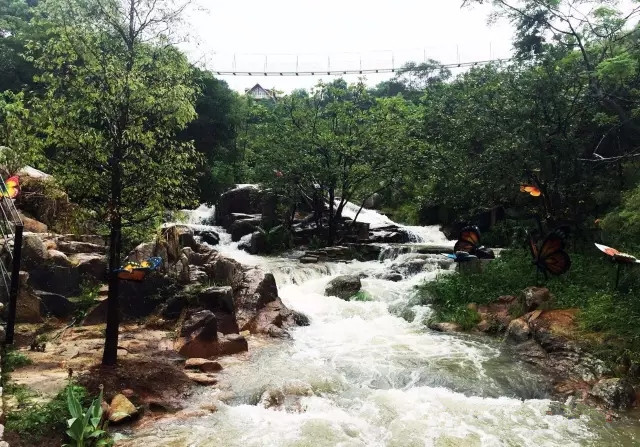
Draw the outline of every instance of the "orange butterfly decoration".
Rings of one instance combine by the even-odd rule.
[[[614,262],[619,263],[627,264],[640,263],[640,260],[633,256],[629,254],[621,252],[616,249],[600,244],[595,243],[596,247],[601,251],[611,257]]]
[[[531,195],[531,196],[538,197],[542,194],[540,189],[537,187],[530,185],[522,185],[521,184],[520,189],[521,192],[525,192]]]
[[[16,198],[20,191],[19,184],[19,176],[12,176],[4,182],[4,186],[0,188],[0,198],[7,198],[12,199]]]
[[[537,271],[543,273],[546,279],[548,273],[555,275],[560,275],[567,272],[570,268],[571,262],[569,255],[565,251],[565,241],[568,235],[568,229],[562,227],[555,230],[546,236],[540,245],[534,241],[530,232],[529,235],[529,246],[533,260],[533,264],[537,267]]]

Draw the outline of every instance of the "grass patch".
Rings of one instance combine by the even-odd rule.
[[[24,405],[24,407],[7,413],[5,428],[9,431],[16,433],[23,441],[29,442],[33,445],[40,445],[39,442],[55,433],[64,434],[67,428],[66,421],[70,416],[68,411],[66,395],[68,386],[72,386],[75,394],[82,403],[83,407],[89,405],[91,401],[85,388],[71,383],[57,394],[53,399],[46,403],[42,404]]]
[[[354,295],[350,298],[350,301],[359,301],[363,302],[372,301],[372,299],[370,295],[365,291],[361,290]]]
[[[434,281],[420,285],[418,295],[422,304],[431,304],[435,312],[434,317],[439,321],[452,321],[467,327],[473,322],[466,307],[468,303],[486,304],[503,295],[519,295],[526,287],[537,285],[548,287],[555,297],[554,308],[580,308],[579,325],[586,331],[604,332],[611,336],[624,338],[624,349],[640,352],[640,303],[636,296],[640,290],[640,269],[623,268],[619,290],[614,290],[617,267],[595,251],[591,253],[571,253],[572,267],[567,274],[545,280],[541,274],[538,279],[529,254],[523,249],[504,250],[500,257],[488,265],[483,273],[466,275],[450,274],[441,275]]]
[[[2,361],[2,370],[3,374],[7,374],[19,368],[32,364],[32,360],[26,355],[12,348],[8,348],[5,352]]]

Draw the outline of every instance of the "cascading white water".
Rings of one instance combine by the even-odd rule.
[[[360,206],[347,201],[342,212],[343,217],[355,220],[357,215],[357,221],[369,224],[372,229],[388,227],[398,227],[406,231],[409,235],[412,242],[446,246],[453,246],[452,242],[448,240],[440,230],[438,226],[409,226],[396,223],[383,214],[377,211],[364,208],[360,211]]]
[[[386,281],[375,277],[412,253],[381,261],[302,265],[295,259],[285,257],[267,258],[242,254],[236,244],[226,243],[217,248],[228,256],[238,256],[241,262],[259,264],[274,273],[279,285],[279,293],[286,306],[308,315],[311,325],[291,330],[291,340],[267,342],[249,339],[250,355],[246,360],[221,359],[225,367],[220,376],[220,390],[207,388],[187,401],[191,417],[167,419],[137,431],[130,440],[122,442],[123,446],[248,447],[341,446],[406,447],[411,446],[532,446],[635,445],[632,438],[605,425],[600,414],[585,412],[579,419],[549,414],[550,401],[544,398],[544,379],[504,353],[500,342],[486,338],[441,334],[427,330],[423,322],[431,310],[413,302],[414,287],[423,281],[433,279],[439,270],[438,262],[427,263],[424,270],[399,282]],[[370,301],[347,301],[323,295],[327,283],[338,274],[366,275],[362,282]],[[275,408],[266,408],[258,402],[265,391],[277,396]],[[196,411],[215,404],[217,411],[206,415]]]

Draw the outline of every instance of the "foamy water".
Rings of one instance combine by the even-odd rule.
[[[587,409],[577,417],[550,415],[549,408],[551,401],[545,398],[545,378],[505,353],[501,342],[484,337],[441,334],[428,330],[423,323],[430,313],[429,307],[416,305],[414,286],[434,278],[439,271],[439,262],[427,262],[424,270],[397,283],[375,278],[411,253],[397,254],[381,261],[302,265],[292,258],[252,256],[242,252],[224,236],[220,251],[245,263],[259,265],[275,274],[283,302],[289,307],[308,315],[311,325],[292,329],[290,340],[277,340],[265,346],[250,339],[250,355],[246,361],[229,361],[219,378],[226,397],[222,402],[220,390],[204,388],[186,403],[191,410],[216,405],[216,412],[180,420],[160,421],[139,431],[122,446],[251,447],[353,446],[396,447],[419,446],[635,446],[636,426],[606,425],[603,414]],[[371,301],[346,301],[323,294],[330,279],[342,274],[364,275],[363,288]],[[279,408],[265,408],[257,403],[264,392],[276,390],[286,398]],[[438,244],[447,239],[428,227],[421,231]],[[372,220],[382,222],[387,219],[367,211]]]

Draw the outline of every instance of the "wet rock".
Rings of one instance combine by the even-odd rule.
[[[239,241],[244,236],[254,233],[260,224],[260,219],[249,219],[245,220],[237,220],[230,226],[229,230],[233,242]]]
[[[70,256],[70,261],[75,264],[80,275],[88,276],[100,282],[105,281],[107,277],[107,261],[104,255],[96,253],[81,253]]]
[[[219,355],[231,355],[239,353],[248,351],[248,343],[245,337],[241,335],[237,334],[228,334],[220,337],[218,342],[219,346]]]
[[[247,250],[250,254],[256,254],[267,253],[269,248],[267,241],[267,237],[265,233],[260,231],[255,231],[251,234],[251,238],[248,245]]]
[[[428,325],[429,328],[437,332],[450,333],[462,332],[463,328],[459,324],[451,322],[437,322],[431,323],[431,321]]]
[[[207,386],[216,385],[218,382],[217,377],[204,373],[189,372],[186,373],[189,378],[195,382],[200,385]]]
[[[122,394],[117,394],[112,400],[109,409],[109,421],[112,423],[117,423],[132,419],[138,414],[138,411],[134,405]]]
[[[401,231],[389,231],[379,230],[371,230],[369,236],[369,241],[377,243],[406,243],[410,241],[409,235],[405,232]]]
[[[319,262],[319,261],[318,257],[312,256],[305,256],[307,255],[303,256],[299,259],[301,264],[315,264]]]
[[[239,288],[240,288],[244,278],[243,273],[243,267],[235,260],[220,256],[213,262],[208,263],[204,266],[210,278],[217,284],[231,285],[234,287],[234,291]]]
[[[380,276],[380,279],[393,282],[398,282],[403,280],[403,276],[401,273],[397,272],[389,272]]]
[[[362,286],[359,276],[347,275],[335,277],[332,281],[331,280],[325,289],[325,295],[330,296],[335,296],[344,300],[348,300],[360,291]]]
[[[194,235],[200,238],[203,243],[210,245],[218,245],[220,241],[220,235],[214,231],[210,230],[194,230]]]
[[[231,286],[214,286],[212,287],[208,287],[199,292],[198,297],[198,303],[208,310],[215,312],[223,312],[234,313],[234,307],[233,290]]]
[[[547,288],[533,287],[529,287],[523,291],[525,303],[526,308],[528,312],[535,310],[545,305],[550,302],[552,298],[550,292]]]
[[[221,371],[223,368],[218,362],[211,360],[200,358],[191,358],[186,360],[185,365],[185,369],[197,369],[205,373],[212,373]]]
[[[231,215],[234,213],[257,214],[262,214],[262,203],[263,195],[261,190],[255,185],[242,185],[222,194],[219,199],[215,209],[215,218],[216,224],[220,225],[226,228],[231,224]]]
[[[259,406],[265,408],[265,409],[276,408],[276,409],[281,408],[285,400],[285,396],[281,389],[268,389],[264,391],[258,403]]]
[[[357,257],[357,253],[348,246],[336,246],[332,247],[327,247],[322,249],[312,250],[307,251],[302,257],[313,257],[319,259],[317,260],[323,262],[330,261],[334,262],[343,261],[347,261],[355,259]]]
[[[31,268],[41,266],[45,264],[49,258],[49,255],[43,242],[38,235],[31,233],[25,233],[23,236],[22,257],[21,266],[29,271]]]
[[[198,336],[203,330],[207,330],[205,334],[213,339],[215,339],[217,335],[217,328],[215,316],[211,311],[204,310],[194,313],[185,320],[180,331],[180,336],[185,337]]]
[[[266,304],[275,301],[278,297],[278,291],[274,276],[269,273],[264,273],[260,268],[251,268],[244,271],[240,283],[234,286],[234,307],[236,311],[236,317],[240,330],[250,330],[256,317]]]
[[[624,380],[619,378],[611,378],[607,379],[603,379],[596,383],[589,394],[604,403],[607,408],[617,410],[625,410],[631,407],[635,401],[635,392],[632,386]]]
[[[52,293],[40,291],[34,291],[40,300],[41,306],[40,311],[42,315],[51,315],[60,319],[65,319],[71,316],[75,310],[76,306],[65,297],[64,296]]]
[[[304,314],[297,311],[292,311],[292,313],[293,319],[296,325],[301,326],[309,326],[310,322],[309,317]]]
[[[407,276],[415,275],[424,270],[426,264],[429,262],[425,255],[418,255],[408,259],[400,263],[396,263],[392,265],[392,269]]]
[[[522,318],[518,318],[511,321],[507,329],[506,334],[506,340],[513,343],[521,343],[526,341],[530,338],[531,334],[531,330],[528,323]]]

